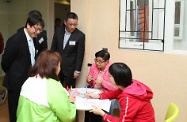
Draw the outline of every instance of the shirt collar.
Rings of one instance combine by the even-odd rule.
[[[65,27],[65,33],[69,35],[71,35],[71,32],[68,32]]]
[[[28,41],[31,40],[33,40],[28,33],[24,27],[24,32]]]

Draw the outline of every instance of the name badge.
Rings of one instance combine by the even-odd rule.
[[[38,50],[35,50],[35,53],[38,54]]]
[[[69,45],[75,45],[77,43],[74,41],[69,41]]]
[[[40,38],[39,42],[40,44],[44,41],[43,37],[41,38]]]

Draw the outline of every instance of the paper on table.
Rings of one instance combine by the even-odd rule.
[[[76,95],[76,100],[75,105],[76,103],[76,109],[79,110],[90,110],[94,108],[92,107],[93,105],[98,107],[108,112],[109,112],[111,103],[112,102],[108,99],[103,100],[97,99],[88,99],[84,97],[84,96],[87,90],[87,92],[99,93],[103,92],[101,90],[89,88],[76,88],[75,90],[80,93]]]
[[[75,101],[76,107],[76,109],[79,110],[90,110],[94,108],[92,107],[93,105],[98,107],[108,112],[109,112],[111,103],[112,102],[108,99],[103,100],[97,99],[89,99],[78,97],[76,97],[76,103]]]

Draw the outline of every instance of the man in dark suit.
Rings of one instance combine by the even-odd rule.
[[[35,59],[37,59],[37,58],[41,52],[47,49],[48,48],[47,39],[47,33],[44,29],[40,34],[36,35],[38,36],[33,38],[33,39],[35,47]],[[38,17],[42,18],[42,14],[37,10],[31,10],[28,15],[28,17],[31,16],[38,18]],[[19,28],[18,31],[23,30],[21,29],[25,27],[23,27],[21,28]]]
[[[71,12],[69,14],[68,12],[64,21],[64,25],[60,27],[57,27],[55,32],[53,38],[51,49],[55,51],[58,51],[62,55],[63,61],[61,65],[61,71],[59,74],[59,78],[64,87],[69,86],[67,87],[72,87],[74,88],[76,84],[76,77],[77,79],[81,71],[84,56],[85,48],[85,34],[78,29],[77,30],[78,21],[78,17],[75,13]]]
[[[40,34],[36,35],[38,36],[33,38],[35,49],[35,61],[39,55],[42,51],[46,50],[48,46],[47,41],[47,33],[44,29]],[[18,31],[20,31],[24,28],[19,28]]]
[[[6,45],[2,59],[1,65],[3,70],[6,74],[3,81],[3,86],[5,86],[8,90],[8,100],[9,114],[10,122],[16,122],[16,113],[18,102],[20,92],[22,85],[29,75],[29,71],[32,65],[33,66],[35,62],[35,48],[33,40],[34,36],[35,37],[40,33],[42,32],[44,26],[44,22],[42,18],[39,17],[29,16],[26,22],[25,28],[23,28],[7,40]]]
[[[36,52],[35,59],[36,59],[42,51],[46,50],[48,46],[47,41],[47,34],[46,30],[44,30],[33,39],[34,40],[35,50],[36,48],[35,54]],[[33,10],[31,11],[30,11],[28,16],[41,17],[42,19],[42,14],[37,10]]]

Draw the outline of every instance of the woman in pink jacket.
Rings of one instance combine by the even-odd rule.
[[[109,72],[108,70],[111,64],[109,61],[110,57],[110,55],[108,51],[106,50],[101,50],[95,53],[95,60],[94,58],[95,63],[93,63],[90,69],[89,73],[87,77],[87,82],[91,88],[99,89],[103,91],[113,91],[118,89],[118,87],[114,86],[110,81]],[[95,115],[86,111],[85,114],[85,122],[98,122],[102,121],[102,117],[97,115]]]
[[[111,99],[118,99],[120,104],[120,116],[118,117],[114,117],[106,113],[101,109],[95,106],[93,107],[95,108],[89,111],[94,113],[94,114],[102,116],[102,119],[106,122],[155,122],[154,114],[154,110],[151,103],[151,99],[153,98],[153,93],[149,87],[138,81],[132,79],[132,74],[130,69],[126,64],[122,63],[113,63],[109,68],[110,78],[110,82],[111,80],[112,84],[119,87],[120,88],[115,91],[110,91],[99,94],[88,93],[87,96],[89,98]]]
[[[95,63],[93,63],[90,69],[89,73],[87,77],[87,82],[90,86],[92,88],[101,89],[99,90],[105,91],[116,90],[117,88],[116,86],[112,85],[112,83],[110,82],[108,69],[111,64],[109,61],[110,57],[110,55],[108,51],[104,50],[101,50],[95,53],[95,60],[94,58]]]

